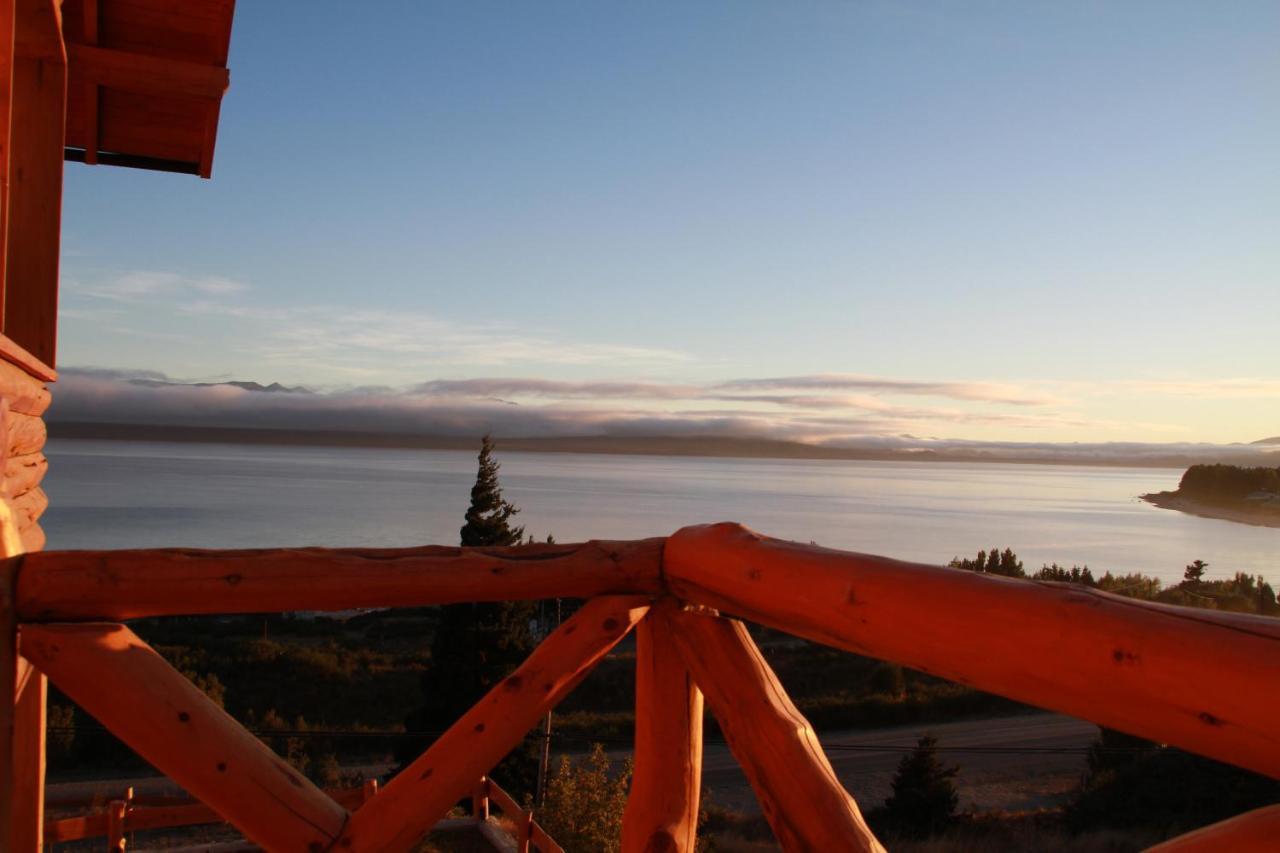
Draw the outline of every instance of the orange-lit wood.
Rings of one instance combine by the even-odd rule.
[[[733,523],[684,529],[671,537],[665,550],[664,575],[675,594],[814,641],[877,657],[1274,776],[1280,776],[1280,751],[1276,747],[1273,718],[1280,705],[1280,624],[1278,620],[1144,603],[1068,584],[1046,584],[912,564],[769,539]]]
[[[45,533],[38,523],[36,523],[25,529],[20,530],[19,534],[22,547],[24,552],[29,554],[41,551],[44,547],[47,541]]]
[[[229,73],[227,68],[79,44],[72,44],[67,47],[68,60],[76,73],[83,73],[86,77],[99,85],[133,92],[199,98],[219,99],[229,86]]]
[[[10,500],[10,505],[15,517],[19,530],[24,530],[35,524],[43,514],[48,505],[47,495],[38,487],[34,487],[19,497]]]
[[[0,833],[12,825],[14,788],[13,755],[18,677],[17,624],[14,617],[13,594],[16,584],[16,575],[20,562],[17,557],[0,557]]]
[[[687,670],[670,634],[653,618],[646,618],[636,628],[636,700],[634,770],[622,826],[622,848],[625,853],[692,853],[695,847],[701,780],[703,714],[703,696]],[[655,609],[668,607],[670,602],[662,602]]]
[[[76,625],[25,625],[20,628],[21,653],[51,677],[61,690],[158,769],[231,822],[251,840],[271,850],[303,852],[327,848],[342,829],[348,813],[242,727],[124,625],[93,623]]]
[[[15,49],[11,87],[8,213],[6,241],[7,252],[3,333],[50,366],[55,362],[57,296],[66,87],[66,63],[61,37],[60,3],[55,0],[16,0]]]
[[[1218,853],[1223,850],[1232,853],[1262,853],[1276,850],[1280,842],[1280,805],[1273,805],[1251,811],[1174,838],[1147,849],[1149,853]]]
[[[516,671],[487,694],[425,752],[400,773],[375,798],[354,813],[336,848],[358,853],[409,850],[496,763],[613,648],[648,611],[648,598],[629,596],[606,596],[592,599],[544,640]]]
[[[843,789],[806,718],[796,709],[741,622],[712,615],[666,608],[654,615],[664,623],[719,723],[731,750],[751,784],[763,813],[785,851],[884,851],[863,819],[855,800]]]
[[[11,411],[22,414],[34,416],[42,415],[47,409],[51,401],[51,395],[43,380],[30,376],[26,371],[10,363],[0,361],[0,397],[8,400]]]
[[[3,465],[3,481],[0,486],[10,497],[18,498],[39,485],[47,471],[48,461],[42,452],[9,458]]]
[[[57,372],[52,368],[16,342],[4,334],[0,334],[0,362],[13,365],[19,368],[29,376],[47,382],[57,381]],[[0,239],[5,235],[0,234]]]
[[[7,444],[6,451],[8,456],[15,457],[36,453],[42,450],[46,441],[47,433],[44,421],[40,418],[11,411],[8,418],[5,433]]]
[[[18,659],[18,693],[14,724],[15,732],[13,766],[14,791],[13,808],[13,823],[11,828],[12,850],[16,853],[38,853],[42,848],[43,838],[46,742],[47,681],[44,674],[31,665],[23,657]]]
[[[9,188],[9,154],[11,130],[11,99],[12,77],[15,49],[15,0],[0,0],[0,329],[3,329],[3,294],[6,277],[8,204]]]
[[[10,504],[7,493],[0,490],[0,592],[0,709],[0,816],[0,838],[13,853],[38,853],[42,845],[45,766],[45,725],[47,686],[45,677],[18,654],[15,614],[11,604],[22,555],[28,546],[18,528],[18,514]],[[11,417],[6,399],[0,399],[0,430]],[[5,458],[4,449],[0,447],[0,459]]]
[[[591,542],[573,545],[539,545],[484,549],[437,547],[405,549],[268,549],[248,551],[161,550],[56,552],[31,556],[25,563],[19,586],[20,613],[25,620],[128,619],[167,614],[271,612],[389,606],[417,606],[458,602],[550,598],[658,592],[662,539],[633,542]]]

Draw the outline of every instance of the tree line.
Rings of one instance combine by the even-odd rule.
[[[1179,485],[1179,492],[1189,497],[1194,497],[1209,501],[1236,501],[1245,499],[1251,494],[1259,491],[1280,494],[1280,467],[1245,467],[1222,464],[1197,464],[1190,467],[1184,472]]]

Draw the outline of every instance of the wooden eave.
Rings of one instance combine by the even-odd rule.
[[[235,0],[187,0],[178,4],[168,0],[64,0],[61,15],[68,73],[64,159],[92,164],[114,165],[195,174],[208,179],[211,174],[221,101],[230,81],[226,65]]]

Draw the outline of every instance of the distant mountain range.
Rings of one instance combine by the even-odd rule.
[[[1267,438],[1252,442],[1253,445],[1280,445],[1280,436],[1273,437]]]
[[[145,387],[215,387],[226,386],[235,387],[243,390],[259,392],[278,392],[296,394],[315,394],[311,390],[301,386],[291,387],[285,386],[277,382],[265,386],[258,382],[230,380],[221,382],[183,382],[146,378],[131,378],[126,381],[130,384]]]

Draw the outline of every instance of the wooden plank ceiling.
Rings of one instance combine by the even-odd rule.
[[[230,81],[226,65],[235,0],[63,0],[62,13],[68,72],[65,153],[66,160],[178,172],[210,177],[221,101]]]

